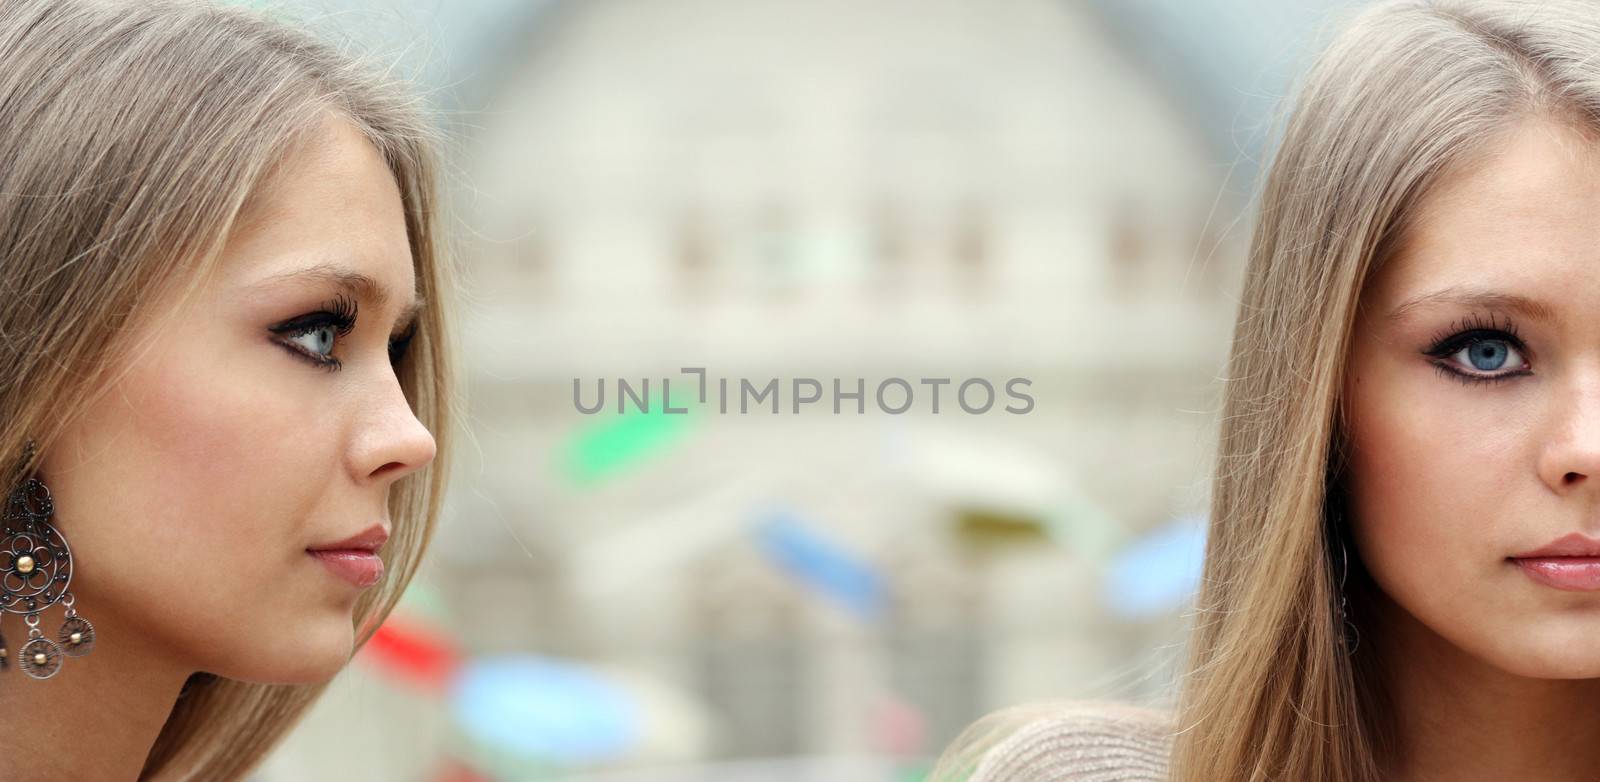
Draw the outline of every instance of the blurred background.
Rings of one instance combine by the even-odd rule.
[[[404,602],[255,780],[898,781],[922,780],[940,750],[976,717],[1011,704],[1059,698],[1119,698],[1161,706],[1171,695],[1202,550],[1216,411],[1259,177],[1281,102],[1346,4],[1258,0],[237,0],[300,19],[415,81],[446,127],[451,228],[465,276],[460,303],[470,419],[435,548]],[[761,389],[776,379],[776,395],[738,413],[741,380]],[[822,399],[795,412],[793,378],[817,379]],[[1033,403],[1021,414],[1003,389],[1019,377]],[[703,405],[687,368],[702,368],[712,393]],[[982,382],[999,393],[984,411]]]

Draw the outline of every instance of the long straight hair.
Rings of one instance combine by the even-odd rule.
[[[1282,132],[1264,179],[1223,387],[1219,438],[1213,470],[1205,561],[1173,727],[1170,778],[1175,782],[1376,782],[1394,738],[1372,644],[1352,640],[1382,629],[1362,624],[1375,589],[1350,541],[1343,517],[1348,418],[1342,393],[1357,304],[1367,279],[1398,253],[1419,206],[1446,176],[1470,166],[1522,121],[1547,118],[1600,139],[1600,5],[1581,0],[1382,0],[1331,20],[1341,28],[1294,90],[1296,98],[1276,120]],[[1070,706],[1037,704],[1004,709],[977,721],[944,752],[932,777],[940,782],[963,780],[993,749],[1030,722],[1060,714]],[[1352,634],[1338,617],[1340,593],[1347,597]]]
[[[454,390],[454,340],[450,311],[455,281],[445,244],[436,234],[438,150],[444,136],[403,83],[324,42],[294,23],[243,9],[195,1],[0,0],[0,302],[0,454],[21,454],[30,438],[44,451],[105,385],[115,357],[137,349],[129,335],[171,301],[187,302],[215,272],[226,238],[248,207],[295,150],[312,139],[330,114],[351,120],[381,153],[399,187],[419,291],[427,302],[407,356],[396,368],[405,396],[438,445],[432,465],[395,483],[387,502],[393,529],[385,581],[359,598],[354,616],[357,648],[366,643],[413,577],[439,514],[461,402]],[[146,760],[141,779],[238,779],[261,762],[329,684],[285,685],[249,683],[201,673],[190,678]],[[7,477],[13,480],[35,469],[37,458]]]

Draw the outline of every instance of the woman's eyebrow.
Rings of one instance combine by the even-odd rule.
[[[333,284],[348,294],[369,302],[374,307],[382,309],[390,302],[391,296],[387,288],[370,276],[350,268],[329,263],[320,263],[313,266],[273,275],[262,279],[256,286],[263,286],[291,282],[323,284]],[[397,322],[406,325],[421,311],[426,302],[419,292],[413,290],[410,303],[400,312]]]
[[[1480,308],[1505,310],[1518,313],[1530,319],[1554,324],[1558,319],[1555,310],[1547,304],[1521,295],[1472,286],[1453,286],[1416,297],[1397,306],[1387,315],[1390,321],[1398,320],[1417,308],[1439,304],[1446,304]]]

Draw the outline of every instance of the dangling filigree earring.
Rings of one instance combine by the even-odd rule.
[[[95,634],[92,624],[76,614],[74,596],[68,591],[72,572],[72,558],[66,539],[50,521],[54,508],[48,488],[36,478],[30,477],[12,490],[0,519],[3,524],[3,535],[0,539],[0,618],[6,613],[23,614],[29,635],[18,652],[19,667],[32,678],[48,679],[59,670],[62,656],[84,656],[93,649]],[[53,642],[38,629],[40,613],[59,601],[66,607],[65,619]],[[9,647],[0,633],[0,671],[9,667]],[[26,464],[34,454],[35,444],[30,439],[22,463]]]
[[[1337,617],[1341,624],[1341,633],[1337,643],[1344,645],[1344,654],[1353,655],[1360,641],[1359,632],[1349,617],[1346,590],[1349,566],[1348,555],[1343,537],[1336,529],[1334,536],[1339,542],[1338,568],[1341,573],[1337,589]]]

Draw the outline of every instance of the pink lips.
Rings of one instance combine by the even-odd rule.
[[[335,575],[360,588],[370,587],[380,580],[384,571],[384,563],[377,553],[390,534],[383,524],[376,524],[357,534],[337,542],[307,549],[307,553],[320,561]]]
[[[1531,579],[1547,586],[1567,591],[1600,591],[1600,540],[1577,533],[1571,533],[1539,549],[1510,557]]]
[[[382,577],[384,570],[384,563],[376,554],[358,550],[350,551],[312,551],[307,553],[323,562],[331,572],[357,586],[363,588],[372,586]]]

